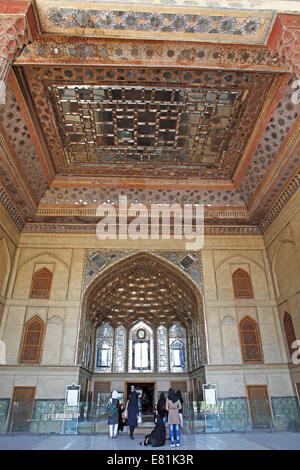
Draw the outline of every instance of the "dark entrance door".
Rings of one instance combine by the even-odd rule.
[[[25,432],[29,431],[30,426],[32,417],[34,400],[35,394],[35,387],[14,387],[10,415],[10,430],[16,432]]]
[[[271,427],[271,414],[269,401],[267,387],[266,385],[261,385],[259,386],[248,386],[247,389],[248,393],[249,405],[251,417],[253,427]]]
[[[126,397],[128,398],[130,394],[131,386],[134,384],[135,390],[138,394],[139,398],[139,410],[143,416],[153,414],[154,398],[154,383],[147,383],[131,382],[126,384]]]

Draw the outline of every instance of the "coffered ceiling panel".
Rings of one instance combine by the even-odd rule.
[[[280,75],[275,73],[243,72],[215,70],[182,69],[98,67],[38,67],[27,65],[18,68],[19,74],[28,90],[28,97],[41,124],[40,132],[46,142],[57,175],[131,176],[151,178],[154,174],[159,177],[231,179],[258,119],[266,98],[275,93],[281,81]]]

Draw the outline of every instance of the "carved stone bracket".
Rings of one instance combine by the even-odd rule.
[[[21,52],[22,48],[34,39],[37,33],[37,29],[31,4],[31,1],[3,1],[0,5],[0,104],[5,104],[5,83],[11,67],[17,55]]]

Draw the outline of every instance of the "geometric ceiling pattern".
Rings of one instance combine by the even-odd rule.
[[[176,0],[176,7],[158,1],[151,5],[121,2],[117,4],[70,1],[64,2],[38,0],[32,3],[28,0],[31,10],[25,20],[31,32],[30,42],[9,59],[12,65],[6,83],[5,103],[0,105],[0,198],[21,231],[65,231],[70,223],[73,230],[92,232],[97,222],[96,208],[104,202],[114,204],[117,210],[120,196],[126,196],[129,204],[204,204],[206,224],[225,233],[228,228],[260,232],[267,227],[299,185],[300,152],[299,123],[299,106],[295,100],[295,77],[291,73],[291,57],[297,44],[291,40],[286,47],[280,28],[281,23],[293,27],[299,20],[299,15],[280,15],[271,8],[244,9],[237,3],[224,8],[210,5],[201,8],[197,0],[187,6]],[[7,18],[0,8],[0,26]],[[289,57],[286,61],[281,53],[288,48]],[[280,54],[275,51],[280,41]]]
[[[274,96],[283,79],[277,73],[242,72],[217,70],[138,68],[133,74],[131,68],[104,67],[100,69],[89,66],[82,69],[72,66],[43,66],[19,65],[17,71],[19,78],[27,92],[27,98],[41,125],[40,132],[43,136],[56,173],[89,176],[94,175],[128,177],[133,176],[150,177],[156,174],[161,177],[231,179],[268,95]]]

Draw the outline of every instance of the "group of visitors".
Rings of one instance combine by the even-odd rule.
[[[183,407],[182,409],[183,400],[181,392],[170,388],[166,399],[163,391],[160,395],[158,402],[154,407],[154,420],[155,426],[151,433],[145,436],[144,441],[139,445],[157,447],[164,446],[166,441],[166,423],[169,427],[169,438],[171,447],[180,446],[180,426],[183,426]],[[126,407],[122,404],[119,405],[118,392],[113,391],[108,404],[108,414],[109,436],[114,439],[119,432],[123,432],[124,426],[129,426],[130,439],[134,440],[134,431],[138,424],[139,407],[138,404],[138,395],[133,385],[131,388]]]

